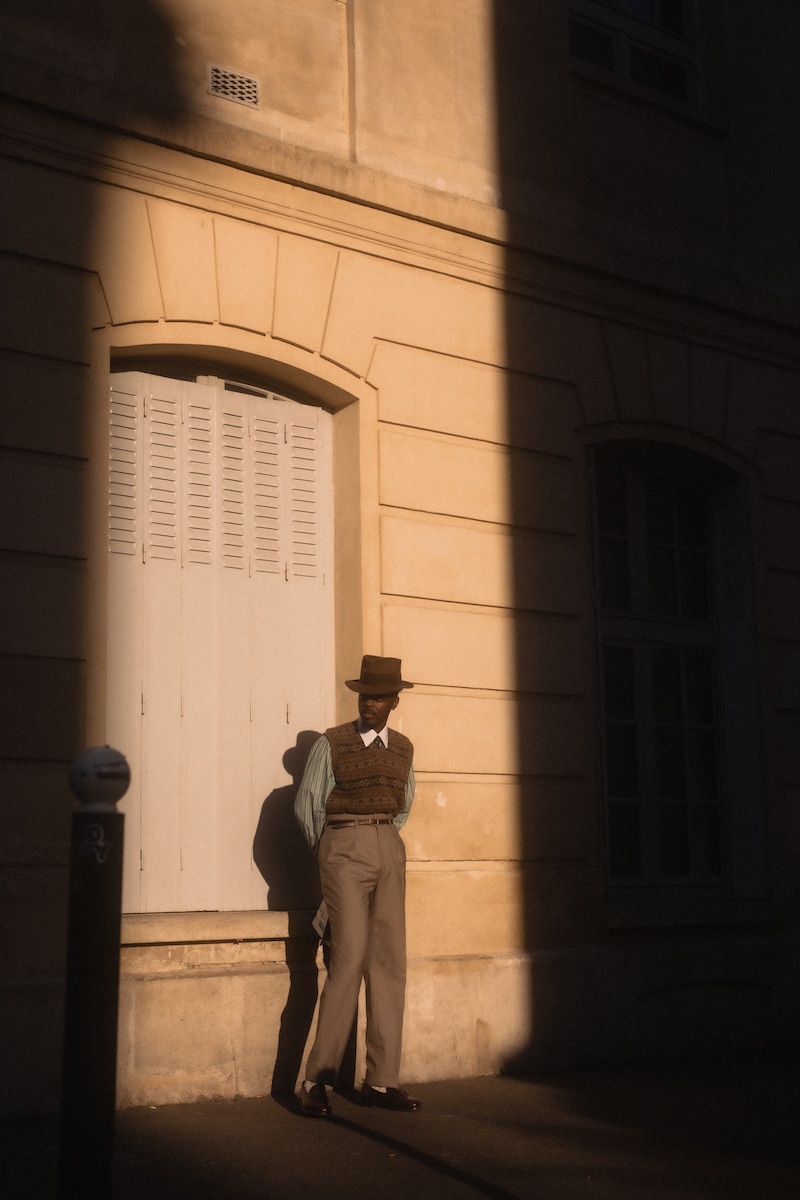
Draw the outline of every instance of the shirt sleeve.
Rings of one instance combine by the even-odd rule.
[[[415,794],[415,780],[413,764],[410,767],[405,789],[405,807],[394,817],[393,822],[398,829],[401,829],[407,820]]]
[[[295,800],[294,807],[295,816],[310,847],[315,851],[324,828],[326,816],[326,801],[335,784],[333,775],[330,744],[324,734],[314,744],[310,752]]]

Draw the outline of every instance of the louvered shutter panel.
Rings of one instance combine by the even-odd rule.
[[[143,398],[139,389],[138,377],[116,376],[110,398],[107,591],[108,623],[108,667],[106,684],[107,722],[107,740],[125,753],[132,769],[131,784],[121,806],[126,815],[123,905],[128,910],[141,910],[141,874],[139,870],[139,851],[141,840],[141,751],[142,557],[142,428]]]
[[[183,424],[184,512],[180,663],[182,678],[181,753],[180,865],[181,909],[217,908],[217,795],[220,769],[218,745],[219,700],[218,695],[219,653],[218,580],[219,540],[218,531],[219,485],[216,460],[218,405],[216,388],[195,384],[184,384]]]
[[[222,521],[222,566],[241,570],[246,567],[245,528],[246,507],[245,490],[246,414],[244,405],[231,402],[226,395],[221,418],[221,433],[219,445],[220,459]]]
[[[180,435],[184,385],[180,381],[149,377],[143,387],[144,480],[141,495],[145,509],[141,523],[144,536],[142,606],[142,758],[140,768],[142,793],[141,832],[145,871],[141,873],[141,902],[145,911],[172,910],[181,907],[181,870],[182,735],[181,724],[182,683],[179,650],[182,638],[182,582],[179,537],[180,490],[182,483]]]
[[[267,886],[252,864],[251,844],[265,798],[288,781],[281,762],[300,729],[324,729],[328,723],[332,690],[332,604],[324,567],[332,538],[330,511],[330,449],[320,430],[330,419],[322,412],[273,395],[247,395],[216,387],[132,374],[113,378],[109,439],[109,736],[131,759],[134,783],[123,804],[129,818],[126,839],[125,906],[128,911],[265,907]]]
[[[181,412],[180,384],[171,387],[172,395],[150,394],[146,421],[148,436],[147,469],[147,503],[148,553],[154,558],[176,561],[178,557],[179,461],[179,439]]]
[[[185,481],[186,519],[185,553],[187,561],[210,566],[212,562],[213,518],[213,401],[204,393],[211,390],[197,387],[192,390],[186,405],[186,477]]]
[[[290,543],[290,568],[292,575],[315,579],[318,573],[318,431],[315,423],[296,419],[289,422],[289,484],[288,491]]]
[[[282,495],[281,474],[281,448],[283,429],[279,414],[269,412],[267,404],[263,403],[254,406],[252,421],[252,459],[253,565],[255,570],[275,574],[281,572],[281,547],[280,543],[281,517],[280,508]]]
[[[139,487],[139,399],[136,392],[126,392],[120,387],[111,390],[109,429],[109,504],[108,545],[111,553],[137,555],[137,498]]]

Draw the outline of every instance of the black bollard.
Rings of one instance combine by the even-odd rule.
[[[131,776],[123,755],[106,746],[85,751],[71,764],[69,782],[82,807],[72,816],[61,1117],[59,1152],[59,1197],[63,1200],[110,1200],[112,1194],[113,1152],[115,1119],[117,1034],[124,815],[116,811],[116,803],[126,792]]]

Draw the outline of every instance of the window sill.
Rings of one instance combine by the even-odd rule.
[[[771,900],[739,900],[651,902],[624,902],[609,900],[606,914],[606,923],[609,928],[642,928],[696,926],[712,926],[774,922],[778,919],[777,905]]]
[[[121,931],[121,945],[126,946],[284,940],[291,937],[316,936],[311,926],[312,910],[285,911],[271,910],[257,911],[126,914],[122,916]]]
[[[707,108],[690,101],[682,101],[639,85],[620,75],[613,74],[582,62],[578,65],[573,63],[572,77],[575,88],[591,98],[629,112],[641,113],[646,110],[649,117],[674,126],[693,127],[697,132],[720,138],[727,133],[726,123]]]

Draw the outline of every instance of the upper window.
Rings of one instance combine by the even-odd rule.
[[[754,627],[745,499],[741,481],[712,461],[671,448],[628,442],[596,447],[593,458],[596,601],[599,667],[599,713],[608,877],[613,890],[662,898],[692,889],[699,893],[754,895],[764,888],[758,793],[759,768]]]
[[[694,102],[697,97],[696,56],[689,0],[572,0],[570,20],[570,51],[575,58],[654,92],[681,102]]]

